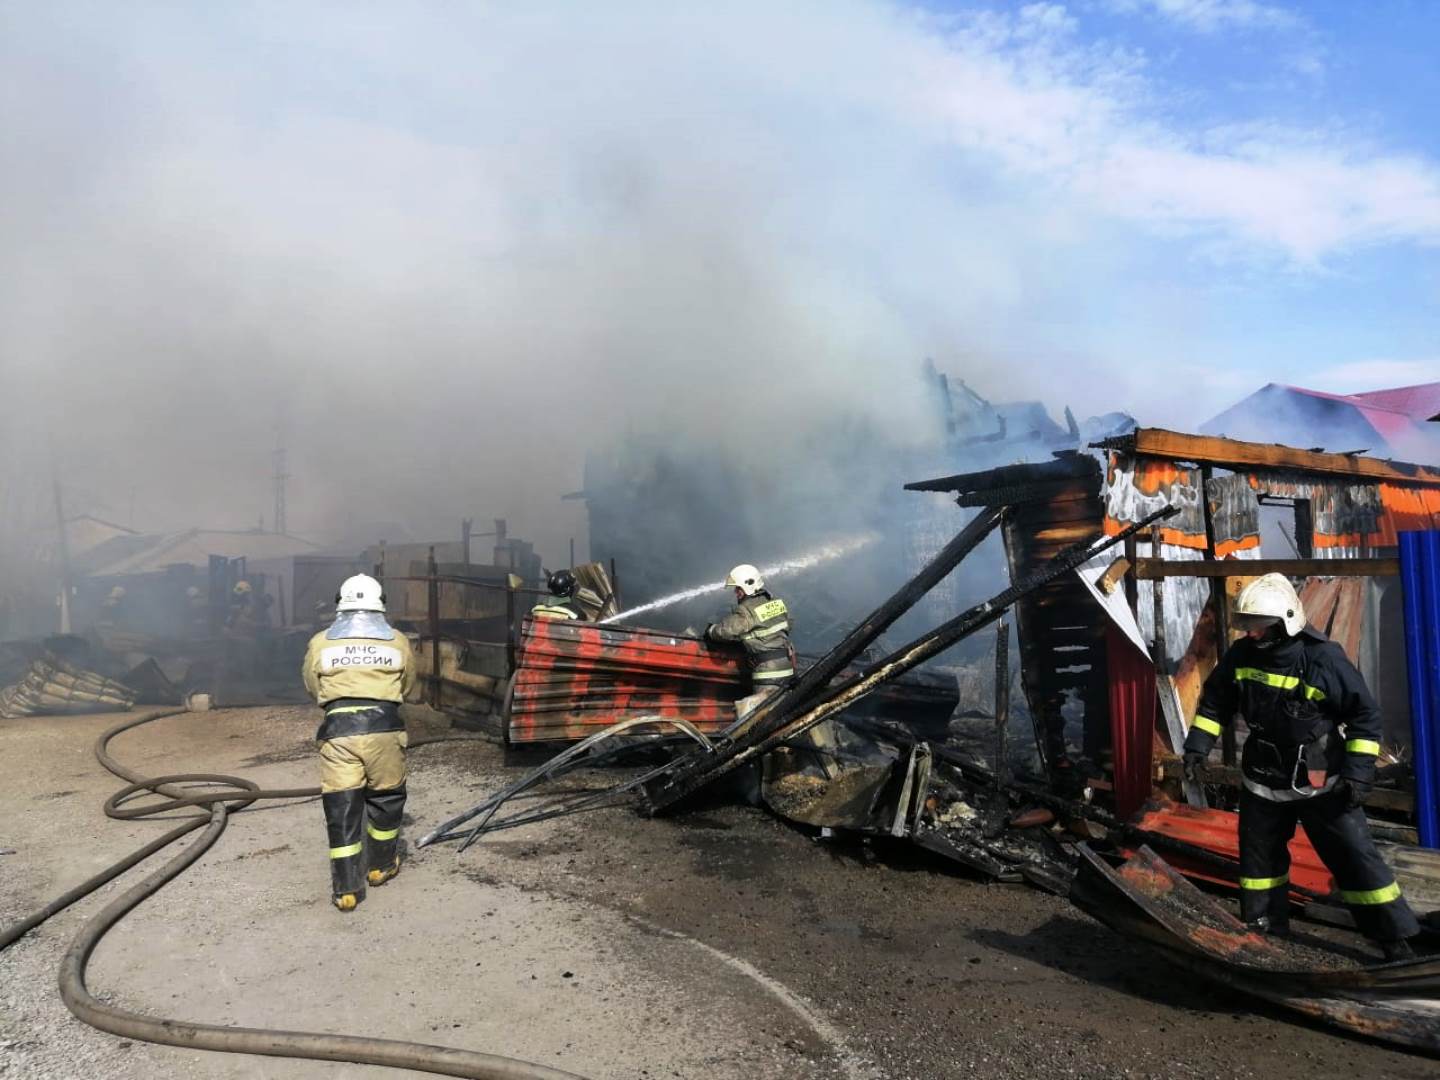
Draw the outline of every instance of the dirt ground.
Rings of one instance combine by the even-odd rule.
[[[1288,1019],[1201,984],[1101,927],[1059,899],[1021,886],[987,885],[907,850],[819,840],[756,809],[723,805],[660,821],[613,809],[490,836],[460,856],[450,844],[413,852],[402,874],[346,917],[329,907],[326,843],[317,800],[242,812],[205,858],[122,922],[96,952],[88,982],[101,998],[151,1014],[239,1025],[340,1032],[444,1044],[517,1056],[595,1078],[785,1078],[1106,1077],[1415,1078],[1440,1076],[1440,1064]],[[169,826],[160,821],[112,822],[100,804],[120,784],[94,761],[90,745],[114,716],[0,721],[0,850],[0,921],[10,922]],[[0,1076],[32,1078],[262,1078],[415,1076],[389,1069],[188,1051],[120,1040],[74,1021],[55,990],[60,957],[81,923],[137,874],[133,871],[0,954]],[[198,771],[242,774],[269,788],[314,784],[313,709],[274,707],[169,716],[118,737],[111,752],[146,774]],[[439,743],[413,751],[407,827],[414,836],[521,772],[489,741]],[[449,734],[429,716],[414,715],[412,734]],[[615,777],[590,774],[566,783],[599,785]]]

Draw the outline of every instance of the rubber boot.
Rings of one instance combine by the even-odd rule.
[[[374,886],[383,885],[398,874],[400,866],[399,836],[407,790],[402,786],[384,791],[367,790],[366,794],[368,871],[366,877],[368,884]]]
[[[1404,939],[1379,942],[1382,951],[1386,962],[1395,962],[1414,959],[1416,955],[1408,940]]]
[[[1271,915],[1263,915],[1255,919],[1246,922],[1246,928],[1258,934],[1276,937],[1287,937],[1290,932],[1290,928],[1288,916],[1282,919]]]
[[[322,800],[330,846],[329,852],[332,883],[332,902],[337,909],[344,912],[353,911],[364,898],[363,837],[365,793],[362,788],[322,793]]]
[[[398,853],[389,867],[378,869],[370,869],[367,874],[367,884],[372,887],[379,887],[398,875],[401,863]]]

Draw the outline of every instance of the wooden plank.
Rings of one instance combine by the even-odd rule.
[[[1099,463],[1089,455],[1077,454],[1046,462],[1009,465],[978,472],[955,475],[906,484],[903,489],[911,491],[969,492],[1084,476],[1094,477],[1097,484],[1100,476]]]
[[[1356,455],[1321,453],[1274,444],[1251,443],[1215,437],[1194,435],[1155,428],[1140,428],[1124,440],[1136,454],[1231,467],[1240,466],[1286,469],[1389,481],[1407,485],[1440,486],[1440,469],[1410,463],[1396,462]]]
[[[1282,559],[1191,561],[1138,558],[1135,564],[1135,576],[1145,581],[1171,577],[1252,577],[1278,571],[1291,577],[1383,577],[1399,575],[1399,558],[1337,559]]]

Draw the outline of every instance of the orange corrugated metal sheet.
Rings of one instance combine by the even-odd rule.
[[[1235,861],[1238,876],[1238,814],[1223,810],[1195,808],[1166,801],[1150,803],[1134,824],[1140,829],[1199,847]],[[1301,826],[1289,846],[1291,859],[1290,878],[1293,885],[1324,895],[1332,893],[1335,887],[1333,878],[1311,845]],[[1167,851],[1164,857],[1188,876],[1238,888],[1237,876],[1227,876],[1214,866],[1188,859],[1182,854]],[[1292,899],[1303,902],[1310,898],[1302,894],[1292,892]]]
[[[1159,528],[1161,543],[1204,551],[1208,546],[1200,500],[1200,473],[1198,469],[1179,466],[1168,460],[1146,457],[1130,458],[1113,452],[1109,457],[1105,491],[1106,509],[1102,530],[1107,536],[1116,536],[1132,522],[1168,503],[1179,508],[1181,512],[1169,525]]]
[[[1380,523],[1380,535],[1375,542],[1386,547],[1397,547],[1399,542],[1397,532],[1440,529],[1440,490],[1432,488],[1410,487],[1382,482],[1379,486],[1381,503],[1386,512]]]
[[[654,630],[527,618],[523,626],[506,725],[509,742],[577,741],[623,719],[652,714],[686,719],[708,734],[718,734],[735,721],[734,702],[750,690],[751,679],[739,649],[713,648],[701,639]],[[959,699],[953,678],[914,673],[886,684],[846,713],[851,715],[881,717],[897,721],[918,732],[945,726]],[[842,679],[853,673],[849,668],[836,677]]]
[[[708,733],[718,732],[735,720],[733,702],[743,695],[747,679],[739,655],[712,650],[701,640],[650,630],[527,618],[524,622],[512,690],[507,729],[510,743],[579,740],[620,720],[653,713],[686,719]]]

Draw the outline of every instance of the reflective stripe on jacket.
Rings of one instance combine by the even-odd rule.
[[[534,606],[531,611],[532,616],[543,619],[587,621],[585,610],[572,598],[558,597],[551,597],[541,603]]]
[[[708,628],[706,636],[711,640],[739,642],[745,650],[751,666],[752,677],[757,683],[778,682],[794,676],[793,649],[790,640],[791,623],[785,603],[763,592],[739,602],[730,614]]]
[[[1308,626],[1297,636],[1265,649],[1247,637],[1233,644],[1207,680],[1183,749],[1208,755],[1224,728],[1237,714],[1243,717],[1249,730],[1242,757],[1242,777],[1246,790],[1272,801],[1289,801],[1325,793],[1341,778],[1373,784],[1382,728],[1380,711],[1362,678],[1340,647]]]

